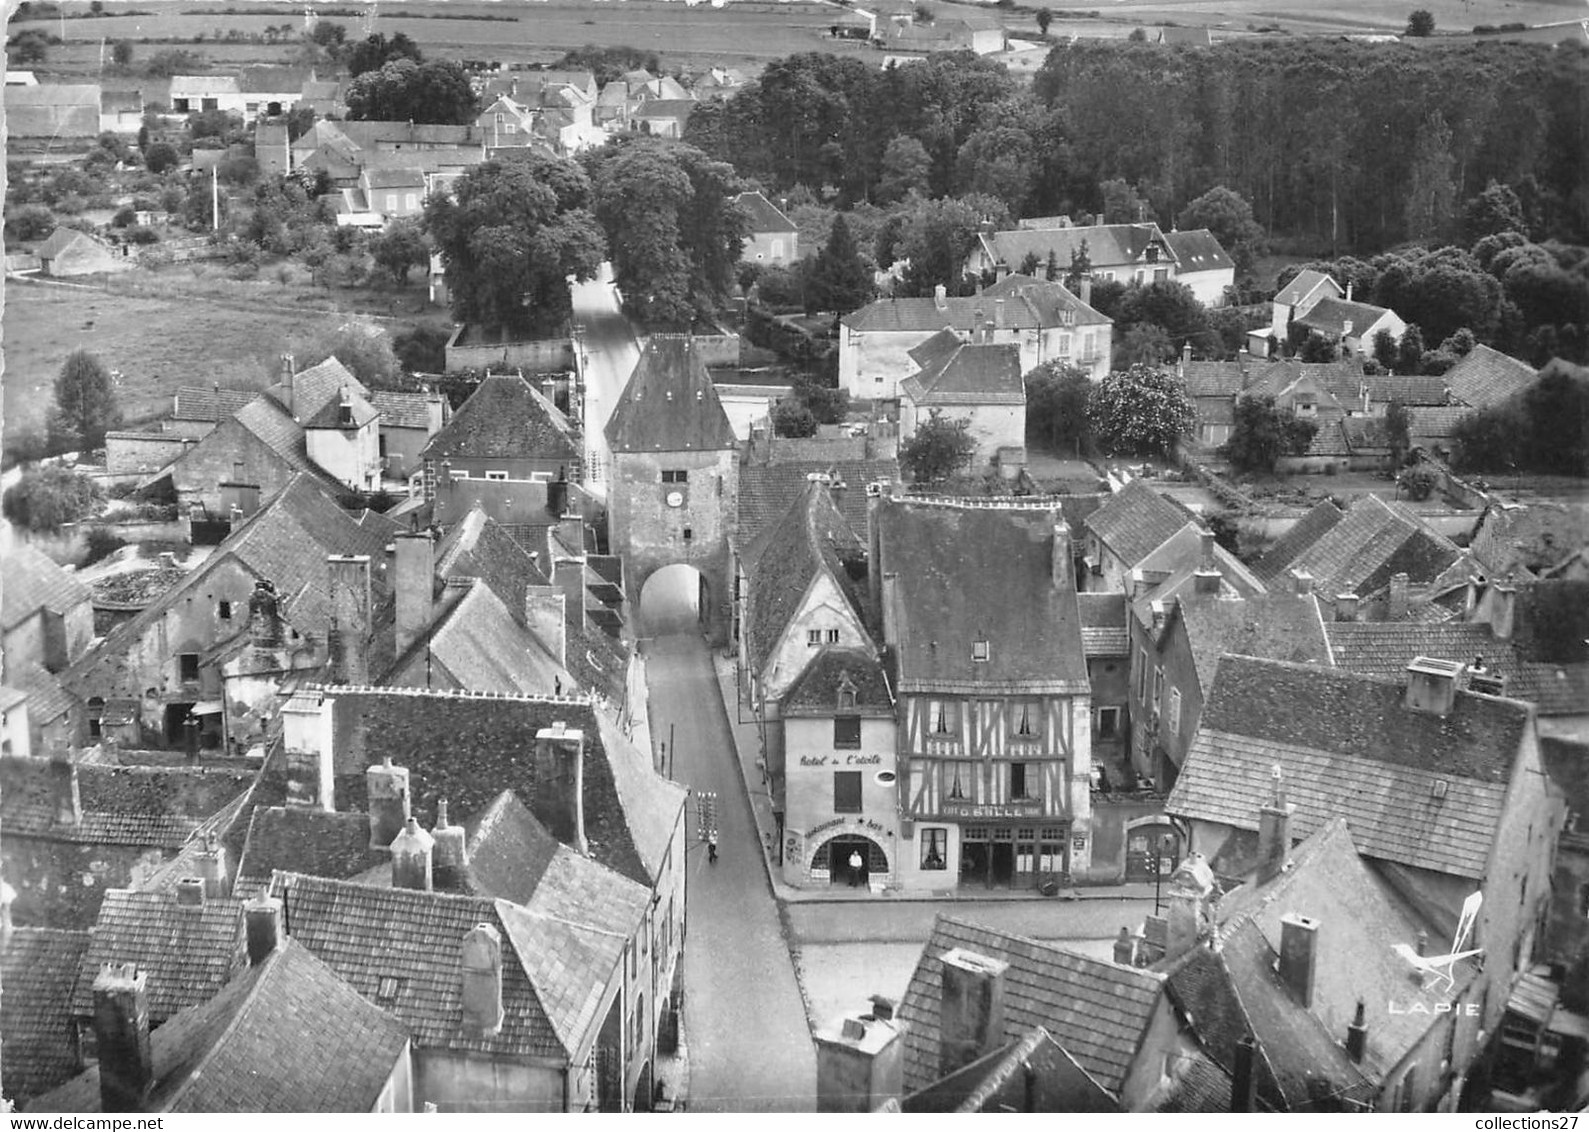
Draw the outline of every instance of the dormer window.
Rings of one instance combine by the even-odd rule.
[[[1298,416],[1311,417],[1315,416],[1317,412],[1317,406],[1315,402],[1309,401],[1300,401],[1296,403],[1295,410]]]
[[[854,710],[856,706],[856,688],[848,673],[844,672],[841,677],[838,689],[838,699],[837,706],[840,711]]]
[[[972,655],[973,661],[977,663],[985,663],[989,661],[990,657],[990,642],[984,640],[973,642]]]

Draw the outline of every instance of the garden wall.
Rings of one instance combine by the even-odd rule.
[[[479,327],[466,324],[456,330],[445,346],[446,367],[449,372],[472,369],[515,367],[528,371],[545,373],[570,371],[576,366],[571,338],[566,336],[538,339],[505,339],[489,335]]]

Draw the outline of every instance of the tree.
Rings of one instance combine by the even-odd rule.
[[[45,239],[52,233],[56,225],[53,213],[46,207],[39,205],[27,205],[19,209],[8,218],[6,224],[15,239],[24,242],[32,242]]]
[[[1238,398],[1234,408],[1232,431],[1221,452],[1237,471],[1272,473],[1286,446],[1282,417],[1271,396],[1245,395]]]
[[[978,195],[966,197],[919,201],[903,218],[897,243],[893,250],[895,259],[909,260],[909,266],[904,271],[898,293],[905,296],[923,296],[932,294],[936,286],[943,285],[954,295],[964,287],[966,263],[985,217],[992,217],[996,227],[1008,222],[1008,213],[1002,201]]]
[[[26,29],[12,37],[7,46],[13,64],[30,65],[41,64],[47,61],[51,38],[49,34],[37,29]]]
[[[1484,238],[1510,232],[1525,233],[1527,225],[1520,199],[1511,187],[1491,179],[1483,191],[1468,200],[1464,210],[1464,233],[1469,244],[1476,244]]]
[[[902,468],[915,483],[930,483],[945,480],[970,465],[975,455],[976,443],[969,434],[970,418],[953,419],[945,418],[940,409],[932,409],[927,420],[918,422],[915,432],[900,449],[899,460]]]
[[[1028,130],[996,124],[975,130],[961,146],[957,154],[955,183],[958,192],[985,194],[1002,201],[1012,215],[1021,215],[1034,186],[1038,147]]]
[[[1567,476],[1582,477],[1589,473],[1589,375],[1575,367],[1561,364],[1547,366],[1536,382],[1525,390],[1522,398],[1524,411],[1530,423],[1529,464],[1541,471]]]
[[[418,63],[408,57],[387,62],[377,70],[363,72],[349,83],[345,96],[349,120],[408,121],[419,124],[465,125],[471,123],[478,113],[477,102],[467,71],[457,62],[433,61]]]
[[[894,138],[887,144],[882,156],[880,178],[874,195],[878,201],[886,203],[902,199],[912,193],[925,194],[928,188],[931,169],[931,157],[920,141],[913,137],[902,135]]]
[[[391,338],[383,328],[369,321],[357,321],[331,322],[289,338],[288,349],[297,370],[301,371],[334,357],[362,383],[371,388],[394,388],[402,373]]]
[[[1171,337],[1164,328],[1152,323],[1131,324],[1124,331],[1117,361],[1129,366],[1155,366],[1172,358],[1176,351]]]
[[[818,254],[811,268],[808,280],[806,301],[809,309],[835,311],[842,315],[858,309],[870,300],[874,289],[870,272],[855,246],[845,217],[841,214],[835,217],[827,243]]]
[[[1103,182],[1098,188],[1103,201],[1103,218],[1101,222],[1106,224],[1127,223],[1141,223],[1154,220],[1155,216],[1144,195],[1123,178],[1116,178]]]
[[[554,69],[562,70],[591,71],[599,85],[604,85],[628,72],[643,69],[655,75],[661,73],[662,67],[657,53],[623,45],[604,46],[588,45],[569,51],[552,65]]]
[[[1388,329],[1382,328],[1373,335],[1373,357],[1386,373],[1394,372],[1399,362],[1399,348],[1397,340]]]
[[[1232,258],[1239,273],[1245,275],[1251,273],[1257,255],[1261,254],[1264,232],[1253,216],[1251,205],[1238,193],[1220,184],[1189,203],[1176,220],[1181,230],[1208,229]]]
[[[1449,227],[1455,207],[1457,187],[1455,177],[1456,161],[1452,151],[1452,133],[1440,111],[1435,109],[1425,120],[1417,135],[1409,173],[1405,215],[1406,234],[1410,240],[1425,240],[1441,237]]]
[[[1091,274],[1092,266],[1088,241],[1084,237],[1077,246],[1071,250],[1070,265],[1064,279],[1064,285],[1074,293],[1079,293],[1081,282]],[[1058,270],[1057,253],[1050,248],[1047,279],[1051,281],[1055,279]]]
[[[1396,372],[1405,375],[1416,375],[1420,372],[1424,348],[1423,334],[1417,324],[1408,324],[1398,344]]]
[[[6,490],[3,499],[3,514],[15,524],[35,531],[54,532],[67,523],[76,521],[93,513],[103,497],[96,481],[59,466],[50,465],[26,470],[15,484]]]
[[[577,163],[531,151],[519,160],[487,162],[469,169],[456,182],[452,196],[433,196],[426,201],[425,224],[443,257],[451,287],[454,319],[521,329],[542,329],[562,325],[571,306],[566,277],[593,278],[606,254],[606,239],[592,212],[592,191],[589,179]]]
[[[84,450],[103,448],[105,432],[120,423],[121,417],[111,374],[96,355],[80,348],[68,356],[56,379],[54,387],[54,408],[48,424],[52,443]]]
[[[1433,15],[1427,10],[1419,9],[1413,11],[1409,17],[1405,33],[1409,37],[1427,37],[1433,34],[1435,27],[1435,21]]]
[[[1138,324],[1149,324],[1163,329],[1173,344],[1179,345],[1206,332],[1208,328],[1207,310],[1187,285],[1171,280],[1163,280],[1141,285],[1133,285],[1127,289],[1116,321],[1127,329]]]
[[[1127,369],[1113,372],[1095,387],[1088,401],[1087,416],[1094,434],[1107,450],[1123,454],[1147,455],[1167,453],[1193,426],[1194,412],[1183,385],[1175,376],[1156,366],[1136,364]]]
[[[779,399],[774,406],[771,415],[775,435],[780,437],[795,438],[805,438],[815,436],[818,428],[818,422],[812,411],[799,399],[791,395]]]
[[[1410,415],[1405,405],[1398,399],[1393,398],[1387,406],[1384,418],[1384,429],[1387,441],[1391,451],[1392,468],[1399,468],[1403,463],[1410,448]]]
[[[112,58],[114,63],[119,66],[128,66],[134,59],[134,44],[129,40],[117,40],[112,49]]]
[[[1018,269],[1019,274],[1036,278],[1040,278],[1044,270],[1043,261],[1035,250],[1031,250],[1023,257]]]
[[[151,173],[160,174],[176,167],[180,159],[175,147],[169,143],[161,141],[150,144],[144,152],[144,165]]]
[[[370,251],[376,263],[391,274],[398,286],[406,285],[412,268],[428,266],[429,250],[422,224],[415,218],[393,220],[370,244]]]
[[[1035,18],[1041,35],[1047,36],[1052,19],[1052,11],[1047,8],[1039,8],[1035,14]]]
[[[1060,273],[1056,249],[1050,248],[1047,258],[1044,264],[1042,277],[1045,281],[1052,282],[1058,281]],[[1074,267],[1076,256],[1077,248],[1072,255],[1072,262]],[[1074,291],[1076,288],[1070,288],[1070,282],[1067,277],[1066,286]],[[1082,241],[1085,246],[1086,240]]]
[[[1336,361],[1340,355],[1340,344],[1316,331],[1309,331],[1301,343],[1297,353],[1298,358],[1305,363],[1324,363]]]
[[[350,77],[356,78],[366,73],[379,70],[389,63],[406,59],[418,64],[423,62],[423,55],[418,46],[404,33],[398,32],[389,41],[384,34],[374,34],[355,44],[348,52],[347,60]]]
[[[1027,407],[1027,432],[1029,441],[1039,441],[1056,450],[1068,448],[1078,456],[1091,448],[1091,437],[1086,411],[1093,384],[1087,372],[1079,367],[1054,361],[1041,364],[1026,375]]]
[[[1519,401],[1510,400],[1462,417],[1456,422],[1452,432],[1452,465],[1459,472],[1489,471],[1494,472],[1512,470],[1526,463],[1526,454],[1531,448],[1529,419]]]

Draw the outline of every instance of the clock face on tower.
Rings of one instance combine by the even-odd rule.
[[[677,508],[683,506],[684,498],[682,492],[676,491],[667,492],[666,499],[667,506]]]

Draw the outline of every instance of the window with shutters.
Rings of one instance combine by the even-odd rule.
[[[862,773],[857,771],[842,771],[834,773],[834,813],[862,813]]]

